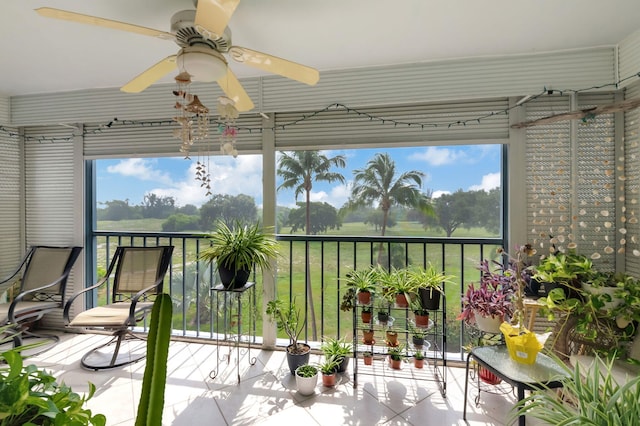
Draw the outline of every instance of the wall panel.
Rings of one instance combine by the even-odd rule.
[[[0,235],[2,235],[2,244],[0,244],[0,277],[6,277],[17,265],[23,254],[23,244],[21,230],[21,216],[22,212],[21,193],[21,186],[22,164],[20,153],[19,139],[16,135],[17,129],[5,128],[6,132],[0,131]]]
[[[52,245],[65,246],[74,244],[74,180],[76,176],[73,165],[73,141],[71,129],[61,126],[55,126],[44,128],[25,128],[25,164],[26,238],[27,245]],[[49,315],[44,319],[47,325],[59,327],[63,325],[61,312]],[[72,294],[76,277],[75,269],[68,281],[67,293]],[[48,142],[45,138],[56,138],[56,142]]]

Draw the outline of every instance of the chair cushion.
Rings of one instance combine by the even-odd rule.
[[[69,323],[69,327],[99,327],[103,328],[124,327],[135,326],[135,319],[133,323],[129,323],[129,313],[131,304],[127,302],[122,302],[96,307],[80,313]],[[137,318],[139,318],[140,314],[151,310],[153,302],[137,302],[135,312]]]

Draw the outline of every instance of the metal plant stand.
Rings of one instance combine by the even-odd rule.
[[[250,366],[256,365],[257,357],[251,355],[251,345],[255,342],[256,330],[256,315],[255,311],[256,299],[255,282],[248,282],[241,288],[226,289],[221,283],[211,288],[212,310],[215,316],[216,331],[215,335],[216,343],[216,368],[209,373],[210,379],[214,379],[219,375],[221,361],[231,364],[232,353],[236,351],[236,361],[237,383],[241,382],[240,369],[241,354],[245,351],[243,343],[246,343],[246,353]],[[249,307],[247,329],[243,331],[243,309],[242,300],[247,299]],[[226,346],[227,352],[220,355],[220,346]]]

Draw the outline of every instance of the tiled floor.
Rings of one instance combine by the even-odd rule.
[[[237,383],[236,350],[231,353],[231,366],[227,361],[228,348],[222,347],[217,354],[215,345],[174,341],[170,345],[163,423],[167,425],[284,425],[296,424],[308,426],[323,425],[463,425],[464,368],[448,368],[447,398],[443,398],[434,382],[373,376],[358,375],[358,387],[354,389],[352,379],[352,361],[336,388],[326,388],[319,384],[314,395],[309,397],[300,396],[295,389],[295,378],[289,373],[284,352],[252,350],[250,355],[257,358],[255,365],[251,366],[246,352],[241,353],[240,368],[241,384]],[[63,334],[59,344],[42,354],[29,358],[29,362],[47,369],[77,392],[87,392],[89,380],[97,386],[97,392],[87,405],[92,410],[106,415],[108,425],[133,425],[140,394],[145,362],[101,372],[88,371],[81,368],[79,360],[86,351],[106,340],[107,336]],[[469,402],[467,416],[469,425],[503,425],[515,400],[513,395],[492,395],[483,392],[479,406]],[[219,373],[214,380],[208,375],[215,367],[219,355]],[[312,363],[319,360],[318,355],[312,355]],[[478,391],[473,387],[471,401]],[[413,368],[408,363],[402,368]]]

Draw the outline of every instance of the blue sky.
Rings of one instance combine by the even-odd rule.
[[[347,181],[346,185],[321,183],[314,183],[312,200],[328,202],[339,209],[347,200],[353,178],[353,170],[365,167],[367,162],[378,152],[388,152],[396,163],[397,171],[419,170],[425,173],[422,190],[432,189],[434,196],[459,190],[491,189],[500,185],[500,145],[476,145],[467,146],[391,148],[387,149],[332,150],[323,152],[328,156],[343,155],[347,158],[347,168],[335,170],[342,172]],[[112,200],[129,200],[130,206],[142,203],[145,194],[153,192],[160,196],[173,196],[177,205],[193,204],[199,206],[208,200],[205,190],[195,178],[196,158],[192,162],[181,157],[169,158],[144,158],[97,160],[97,199],[99,203]],[[240,155],[236,158],[229,156],[213,156],[204,160],[210,171],[212,192],[236,195],[242,193],[255,197],[257,205],[262,205],[262,159],[260,155]],[[278,205],[295,206],[293,191],[278,191]]]

